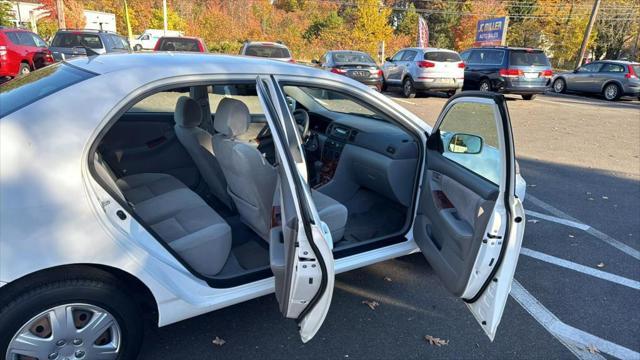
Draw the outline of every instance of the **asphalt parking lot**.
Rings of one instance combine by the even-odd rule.
[[[640,359],[640,101],[628,99],[613,103],[598,99],[567,95],[546,95],[529,102],[512,95],[508,103],[514,131],[517,155],[523,177],[527,180],[527,221],[523,248],[510,297],[495,342],[490,342],[461,301],[450,297],[422,256],[417,254],[377,264],[337,276],[332,306],[322,329],[309,344],[301,344],[294,321],[282,319],[274,296],[270,295],[148,332],[141,359],[207,359],[290,358],[313,359],[514,358],[611,358]],[[433,124],[447,99],[436,94],[406,100],[389,93],[400,104]],[[438,347],[424,341],[426,334],[447,340],[448,344]],[[374,310],[363,304],[363,300],[375,300],[381,305]],[[221,347],[211,343],[216,336],[227,342]]]

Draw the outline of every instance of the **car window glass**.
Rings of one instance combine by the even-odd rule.
[[[601,66],[601,64],[599,63],[592,63],[584,65],[577,70],[578,72],[582,73],[587,72],[585,73],[594,72],[598,72]]]
[[[602,72],[609,72],[624,73],[625,71],[624,67],[622,65],[616,64],[607,63],[603,65],[601,70],[599,71]]]
[[[41,47],[46,47],[47,45],[45,41],[37,35],[32,33],[31,35],[36,46]]]
[[[99,49],[103,48],[102,42],[99,36],[95,34],[79,33],[57,33],[52,42],[52,47],[63,47],[67,48],[80,47],[86,47],[94,49]]]
[[[510,65],[513,66],[551,66],[545,54],[541,51],[520,51],[512,50],[509,57]]]
[[[147,112],[156,113],[174,113],[177,102],[180,97],[190,95],[188,87],[172,90],[155,93],[143,99],[131,107],[127,112],[136,113],[143,113]]]
[[[466,62],[469,58],[470,52],[467,51],[462,53],[461,52],[460,56],[462,60]]]
[[[403,57],[404,53],[404,51],[399,51],[399,52],[395,54],[392,58],[392,61],[398,61]]]
[[[12,43],[18,45],[20,44],[20,40],[19,40],[16,32],[8,32],[6,33]]]
[[[0,118],[9,114],[40,99],[56,92],[69,86],[94,76],[93,74],[61,63],[57,63],[35,71],[25,76],[19,77],[3,84],[0,88]]]
[[[180,38],[162,38],[160,45],[158,49],[162,51],[174,51],[195,52],[199,52],[198,42],[196,39]]]
[[[36,44],[33,37],[32,37],[30,33],[26,32],[16,32],[17,36],[21,45],[28,46],[36,46]]]
[[[375,63],[373,59],[369,55],[364,53],[348,52],[337,52],[333,54],[333,61],[337,63]]]
[[[401,60],[404,61],[413,61],[417,53],[418,52],[414,51],[408,50],[410,51],[405,51],[405,52]]]
[[[462,61],[460,57],[457,53],[445,51],[432,51],[424,53],[424,60],[440,62],[457,62]]]
[[[209,102],[212,113],[215,113],[221,100],[225,98],[232,98],[243,102],[248,108],[251,115],[261,115],[265,113],[259,101],[255,83],[249,84],[230,84],[209,86],[208,93]]]
[[[267,45],[249,45],[245,51],[245,55],[252,56],[274,58],[287,58],[291,57],[288,49],[279,46]]]
[[[442,155],[486,179],[498,185],[501,173],[501,156],[497,125],[496,124],[496,107],[492,104],[469,102],[457,102],[447,112],[439,128],[440,135],[444,151]]]
[[[286,95],[290,96],[308,109],[310,108],[319,107],[330,112],[353,115],[372,119],[386,121],[390,121],[386,115],[373,107],[358,99],[347,94],[337,91],[314,87],[298,86],[292,86],[288,85],[283,88]]]

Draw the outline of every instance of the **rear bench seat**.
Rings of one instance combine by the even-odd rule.
[[[131,175],[117,179],[105,161],[96,153],[94,157],[94,164],[96,172],[108,187],[122,199],[132,204],[135,213],[149,226],[174,250],[199,273],[209,276],[215,275],[222,269],[229,255],[232,241],[230,226],[194,192],[176,178],[170,175],[157,173],[147,173]]]

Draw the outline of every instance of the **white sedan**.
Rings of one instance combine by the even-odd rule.
[[[524,212],[516,191],[516,167],[511,129],[505,101],[499,94],[468,92],[450,98],[434,129],[383,95],[353,80],[312,68],[255,58],[191,54],[100,55],[59,63],[0,86],[0,355],[7,359],[127,359],[136,357],[143,332],[143,313],[149,313],[155,325],[162,326],[274,292],[284,318],[297,320],[302,341],[309,341],[320,328],[331,303],[335,274],[420,251],[452,295],[463,299],[487,335],[493,340],[509,293],[524,232]]]

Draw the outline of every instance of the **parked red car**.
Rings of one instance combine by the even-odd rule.
[[[167,51],[190,52],[208,52],[203,40],[201,38],[193,37],[187,37],[182,36],[178,37],[160,37],[157,42],[155,46],[154,51]]]
[[[6,77],[14,77],[26,74],[34,70],[48,65],[54,62],[51,51],[48,48],[46,42],[36,34],[26,30],[15,28],[0,27],[0,79]]]

